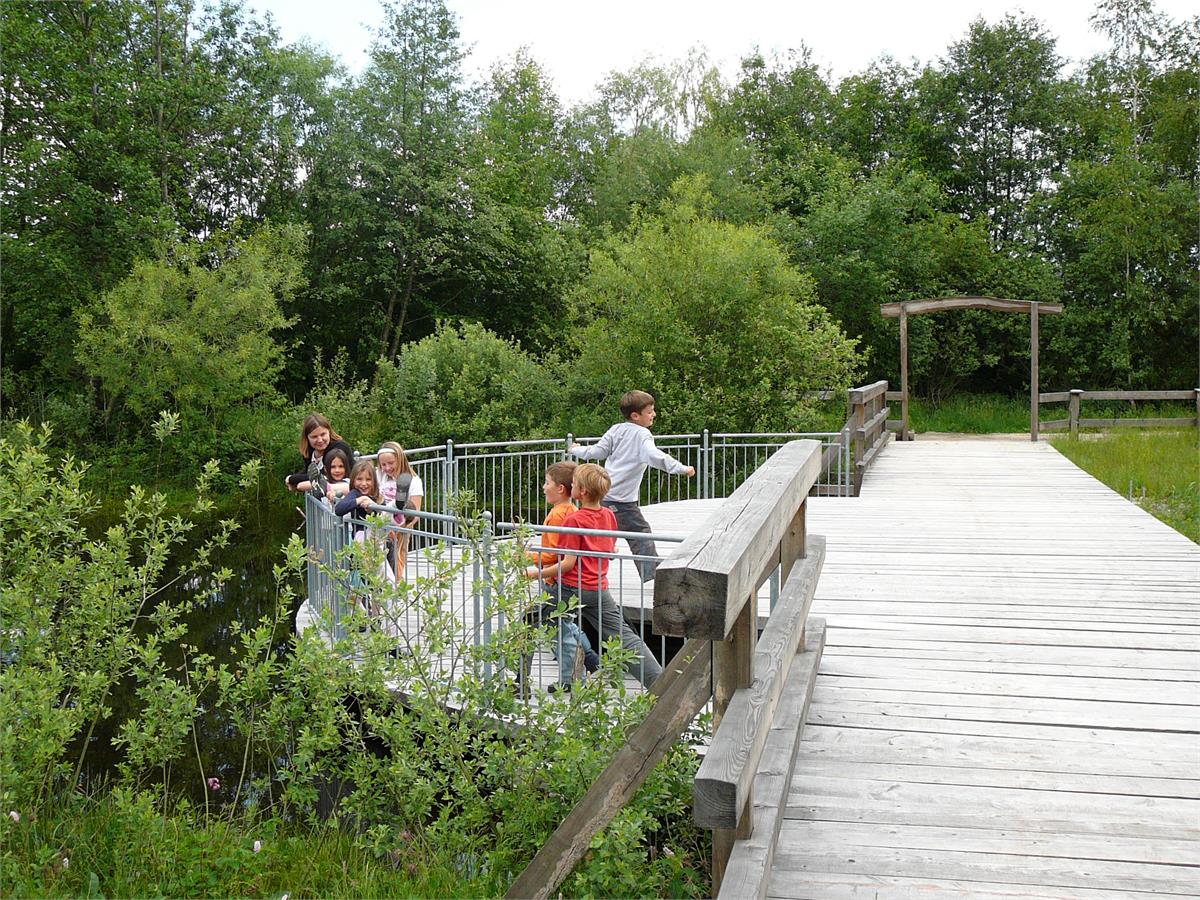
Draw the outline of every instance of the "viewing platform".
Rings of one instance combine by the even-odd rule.
[[[721,689],[737,625],[708,641],[687,640],[694,653],[671,673],[671,700],[689,691],[685,714],[717,689],[735,732],[718,729],[696,784],[697,819],[730,849],[717,883],[724,897],[1085,897],[1196,896],[1200,889],[1200,548],[1078,468],[1049,445],[1020,437],[910,441],[874,449],[858,496],[797,496],[797,519],[818,559],[787,576],[787,535],[772,531],[778,571],[738,578],[754,591],[759,659],[749,681]],[[672,597],[687,597],[688,573],[699,557],[690,536],[711,535],[710,557],[740,538],[726,498],[692,496],[645,504],[643,509],[673,570]],[[642,583],[624,542],[619,540],[609,589],[665,660],[683,643],[652,632],[656,585]],[[585,837],[598,782],[513,887],[554,885]],[[713,772],[729,768],[728,788],[747,811],[720,812]],[[467,574],[450,599],[469,619],[480,581]],[[535,663],[534,697],[557,673],[557,664],[547,651]],[[792,672],[773,670],[772,646],[793,647]],[[484,616],[471,626],[486,637],[504,623]],[[410,553],[410,578],[419,574],[428,548]],[[645,767],[634,752],[609,769]],[[800,440],[813,467],[821,445]],[[760,699],[779,721],[755,718]],[[678,729],[680,724],[646,720],[645,728]],[[751,494],[770,505],[771,486]],[[791,625],[776,622],[776,601]],[[499,529],[491,551],[506,539]]]

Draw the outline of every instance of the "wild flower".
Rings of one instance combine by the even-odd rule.
[[[207,785],[209,790],[215,793],[220,791],[221,786],[219,778],[215,777],[209,777],[207,780]]]
[[[262,847],[262,840],[255,840],[253,846],[253,851],[256,855],[261,851]]]
[[[15,823],[19,823],[21,821],[21,817],[19,813],[15,810],[11,810],[8,815],[11,820]]]

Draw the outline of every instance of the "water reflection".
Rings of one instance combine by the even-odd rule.
[[[229,568],[233,576],[219,588],[211,578],[184,579],[162,591],[163,600],[178,601],[191,596],[195,605],[184,618],[188,628],[186,642],[219,663],[232,661],[241,644],[239,634],[275,614],[277,595],[274,567],[282,561],[282,549],[296,523],[296,513],[289,509],[276,520],[244,525],[228,548],[214,555],[214,568]],[[183,792],[197,802],[222,803],[232,799],[241,775],[245,745],[227,711],[204,705],[196,719],[200,758],[190,751],[174,762],[167,774],[171,790]],[[98,725],[85,759],[84,781],[94,787],[112,774],[122,754],[111,742],[136,705],[135,686],[131,679],[115,688],[109,703],[113,715]],[[294,626],[296,608],[281,609],[274,637],[274,652],[285,655]],[[246,774],[247,782],[278,766],[280,761],[253,759]],[[166,657],[170,666],[181,666],[183,659],[179,646],[167,648]],[[299,601],[303,585],[298,578],[292,586]],[[205,782],[215,777],[221,787],[212,791]],[[162,772],[148,774],[161,785]]]

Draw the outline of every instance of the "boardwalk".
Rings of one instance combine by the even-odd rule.
[[[1020,441],[920,441],[890,446],[869,473],[860,499],[812,501],[809,530],[828,537],[828,556],[813,613],[828,620],[827,644],[796,765],[768,889],[772,897],[916,896],[1129,897],[1152,893],[1197,896],[1200,885],[1200,548],[1080,471],[1048,446]]]

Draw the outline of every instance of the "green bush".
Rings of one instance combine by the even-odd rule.
[[[254,408],[256,417],[276,416],[282,410],[275,382],[284,362],[284,349],[275,335],[289,324],[280,307],[300,285],[305,233],[298,225],[278,228],[264,227],[248,238],[226,242],[216,237],[205,246],[177,245],[156,259],[137,260],[131,273],[80,316],[80,339],[75,353],[81,365],[103,388],[103,431],[124,435],[122,446],[147,434],[150,423],[164,411],[179,416],[180,428],[168,461],[173,469],[192,470],[200,460],[220,455],[237,465],[246,451],[245,408]]]
[[[551,433],[562,406],[562,387],[551,370],[515,344],[474,323],[442,323],[432,336],[404,346],[395,364],[381,361],[376,375],[377,409],[392,430],[386,437],[399,440],[405,447],[434,444],[453,438],[457,443],[538,437]]]
[[[644,216],[625,234],[612,238],[593,254],[589,270],[573,299],[576,322],[569,335],[574,357],[567,366],[572,398],[571,423],[576,434],[601,429],[611,422],[621,394],[633,388],[651,391],[657,398],[662,432],[694,431],[706,427],[722,431],[799,430],[808,418],[813,405],[805,394],[821,388],[846,389],[858,367],[853,344],[816,302],[811,280],[788,263],[783,250],[759,227],[718,222],[705,213],[704,182],[684,179],[675,185],[675,200],[661,216]]]

